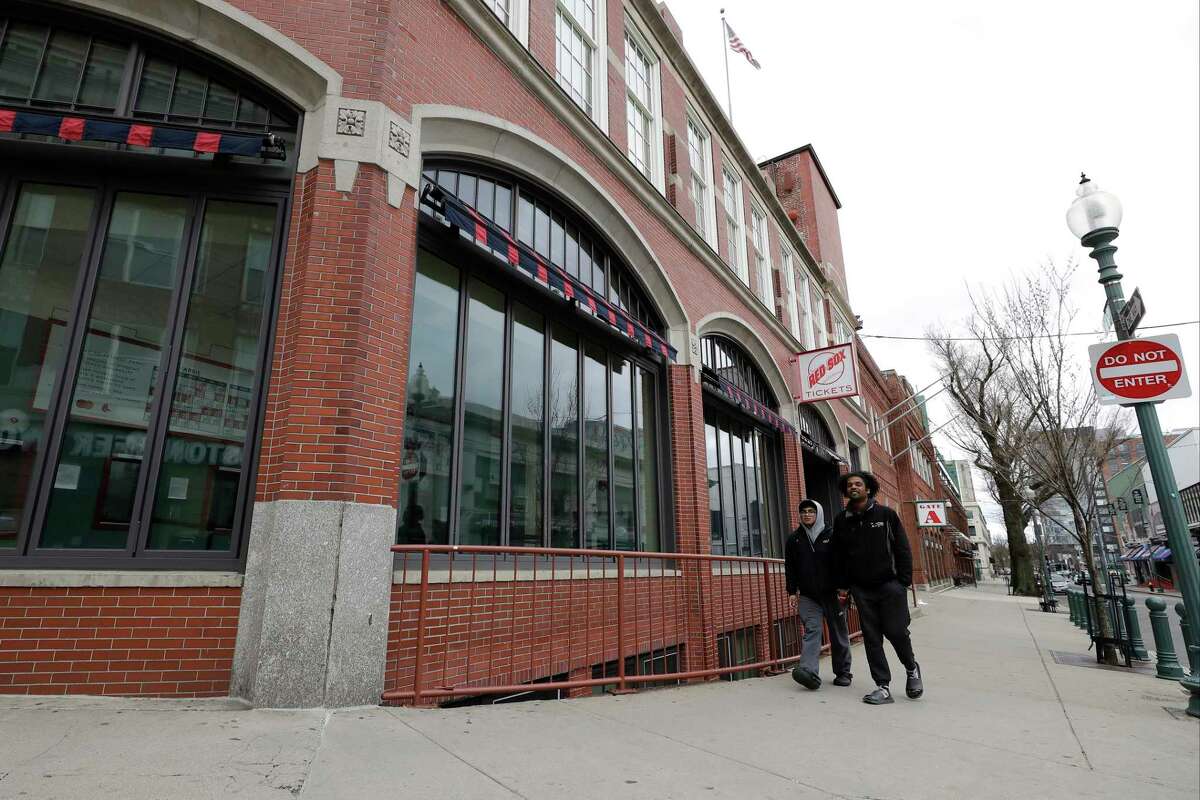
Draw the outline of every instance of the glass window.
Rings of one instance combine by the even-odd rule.
[[[116,198],[107,229],[98,282],[87,323],[85,342],[70,400],[69,420],[62,439],[41,540],[41,547],[122,549],[126,546],[152,407],[159,388],[169,334],[168,323],[173,284],[179,271],[184,236],[191,212],[191,201],[185,198],[145,194],[121,193]]]
[[[795,275],[792,256],[786,246],[781,246],[781,268],[784,278],[789,319],[789,328],[793,336],[801,342],[802,346],[806,347],[802,333],[802,322],[800,318],[800,306],[798,299]]]
[[[579,362],[578,341],[574,333],[560,326],[554,325],[549,384],[551,439],[551,460],[550,464],[551,486],[551,547],[576,547],[579,543],[579,429],[578,406],[579,402],[578,379]]]
[[[556,75],[559,84],[584,111],[591,115],[594,107],[595,82],[593,77],[595,70],[596,37],[594,0],[560,0],[556,12],[556,42],[557,46]]]
[[[723,494],[721,462],[719,451],[718,432],[714,424],[706,421],[705,429],[707,476],[709,496],[711,542],[711,551],[715,554],[724,554],[723,525]]]
[[[812,316],[814,323],[814,333],[815,337],[814,350],[828,346],[829,342],[827,338],[824,308],[824,300],[821,291],[814,286],[812,290],[811,302],[813,311]]]
[[[73,32],[59,30],[51,33],[42,61],[42,65],[34,93],[34,99],[57,104],[69,104],[75,100],[89,45],[89,38]]]
[[[654,179],[656,170],[653,158],[656,151],[654,144],[655,116],[656,112],[654,96],[655,63],[636,39],[627,33],[625,39],[625,72],[627,91],[627,124],[628,132],[627,153],[634,164],[647,178]]]
[[[459,493],[459,540],[461,544],[500,545],[500,510],[501,486],[505,326],[505,299],[501,292],[473,279],[470,283],[465,348],[463,403],[463,438]]]
[[[722,173],[723,177],[724,209],[727,239],[727,261],[745,285],[749,286],[749,275],[745,259],[745,243],[740,180],[729,170],[723,168]]]
[[[608,397],[606,355],[602,349],[589,343],[585,346],[583,395],[584,477],[584,493],[583,498],[585,541],[587,548],[610,548],[608,457],[609,453]]]
[[[658,485],[657,424],[655,402],[656,392],[654,374],[640,367],[636,369],[634,405],[637,411],[637,429],[636,434],[638,467],[639,527],[643,551],[659,551]]]
[[[543,473],[545,462],[543,455],[544,379],[544,322],[543,317],[522,304],[514,304],[513,317],[510,415],[511,435],[509,508],[509,539],[512,546],[541,546],[543,542]]]
[[[507,25],[510,18],[510,0],[485,0],[487,5],[496,15],[499,19]]]
[[[6,28],[3,41],[0,45],[0,96],[25,100],[31,95],[37,74],[41,56],[49,31],[43,26],[20,22],[10,21]]]
[[[620,360],[612,363],[612,449],[613,453],[614,547],[619,550],[635,550],[637,543],[637,530],[634,479],[634,440],[632,383],[634,369],[628,361]]]
[[[689,116],[687,125],[689,162],[691,175],[690,188],[690,196],[693,206],[695,226],[708,242],[713,243],[713,201],[711,185],[711,147],[708,133]]]
[[[769,254],[765,215],[756,208],[752,207],[751,215],[752,227],[752,236],[756,274],[758,278],[758,292],[761,300],[769,306],[773,306],[774,295],[771,274],[772,270]]]
[[[0,419],[0,548],[13,548],[35,478],[34,467],[42,448],[49,404],[66,357],[68,313],[88,243],[88,232],[96,199],[93,190],[70,187],[29,184],[20,188],[10,228],[0,259],[0,389],[0,409],[6,409]]]
[[[451,458],[453,449],[456,355],[458,348],[459,291],[460,275],[457,269],[424,250],[419,250],[413,309],[413,323],[410,348],[399,503],[399,543],[450,543]]]
[[[782,551],[782,544],[786,532],[777,528],[780,517],[777,510],[779,499],[777,483],[780,472],[778,451],[773,433],[766,433],[756,426],[709,408],[705,414],[705,433],[712,549],[713,554],[777,557]]]
[[[184,330],[183,349],[170,405],[168,434],[157,479],[148,545],[151,549],[229,550],[231,544],[235,510],[247,443],[264,309],[261,289],[252,290],[256,300],[247,300],[247,283],[258,283],[271,264],[276,220],[275,206],[229,202],[210,202],[206,208]]]

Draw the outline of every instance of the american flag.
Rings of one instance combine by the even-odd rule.
[[[733,51],[744,55],[749,63],[756,69],[761,69],[759,62],[755,59],[750,51],[742,42],[730,26],[726,22],[726,28],[728,35],[729,45]]]

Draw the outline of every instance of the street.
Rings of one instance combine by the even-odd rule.
[[[0,798],[347,798],[697,798],[913,798],[1112,797],[1195,798],[1199,791],[1200,723],[1179,713],[1185,699],[1176,683],[1089,663],[1085,637],[1063,615],[1042,614],[1032,599],[1008,597],[999,583],[919,597],[927,604],[911,629],[926,681],[925,699],[872,708],[859,702],[869,683],[861,646],[854,647],[854,687],[803,691],[787,676],[611,696],[444,710],[369,707],[339,710],[250,711],[232,702],[13,697],[0,698]]]
[[[1180,618],[1175,610],[1175,604],[1181,601],[1177,595],[1153,593],[1127,588],[1128,596],[1135,599],[1135,605],[1137,609],[1140,628],[1145,645],[1152,658],[1155,649],[1152,630],[1150,626],[1149,611],[1145,604],[1146,599],[1152,597],[1160,597],[1166,604],[1166,610],[1176,656],[1185,670],[1188,666],[1185,654],[1185,647],[1180,624]]]

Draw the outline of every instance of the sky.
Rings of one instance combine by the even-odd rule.
[[[1076,258],[1074,289],[1079,331],[1100,331],[1104,299],[1093,262],[1064,224],[1082,170],[1121,200],[1125,212],[1116,256],[1127,297],[1138,286],[1147,308],[1142,327],[1200,319],[1200,5],[1194,0],[1056,0],[993,2],[846,0],[668,0],[690,54],[716,97],[725,104],[724,44],[719,10],[763,67],[757,71],[738,54],[728,53],[734,125],[757,161],[812,143],[842,203],[839,217],[852,308],[864,321],[863,336],[922,336],[932,323],[959,330],[970,309],[967,292],[998,287],[1013,276]],[[865,339],[880,366],[899,370],[917,389],[939,378],[924,342]],[[1200,393],[1200,325],[1144,331],[1144,335],[1179,334],[1193,392]],[[1163,430],[1200,424],[1200,394],[1158,405]],[[928,404],[934,427],[950,418],[942,395]],[[1112,335],[1075,337],[1083,366],[1089,344],[1116,339]],[[992,536],[1004,535],[997,505],[985,506]],[[934,441],[949,456],[957,451],[941,433]],[[987,497],[982,477],[976,476],[977,492]]]

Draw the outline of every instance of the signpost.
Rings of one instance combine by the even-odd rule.
[[[941,501],[916,501],[918,527],[943,527],[947,525],[946,519],[945,502]]]
[[[1140,293],[1140,289],[1135,288],[1132,295],[1119,310],[1118,315],[1125,328],[1127,335],[1132,336],[1145,313],[1145,306]]]
[[[799,385],[799,392],[794,399],[806,403],[856,396],[859,392],[856,353],[852,342],[798,353],[792,361],[796,364],[797,378],[795,385]]]
[[[1127,405],[1189,397],[1191,392],[1183,364],[1178,336],[1170,335],[1126,340],[1114,343],[1101,343],[1089,347],[1093,383],[1100,403],[1106,405],[1118,404]]]

